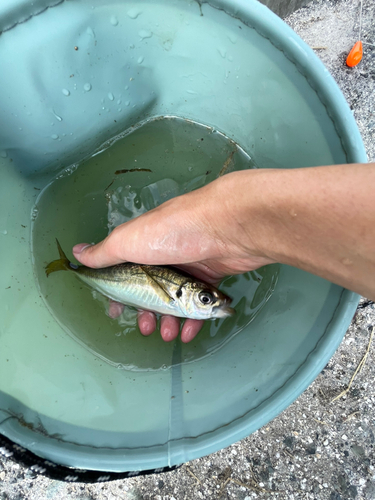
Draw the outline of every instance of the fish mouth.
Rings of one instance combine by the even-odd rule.
[[[234,308],[230,307],[230,301],[222,306],[218,306],[215,311],[215,317],[218,318],[225,318],[231,316],[236,312]]]

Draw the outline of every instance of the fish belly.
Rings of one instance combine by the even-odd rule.
[[[162,314],[166,314],[181,317],[182,314],[177,304],[174,302],[167,303],[163,300],[146,284],[145,285],[139,284],[115,283],[102,280],[94,280],[81,275],[79,277],[85,282],[93,288],[113,300],[140,309],[148,310]]]

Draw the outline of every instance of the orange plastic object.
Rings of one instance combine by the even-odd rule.
[[[355,44],[348,55],[346,61],[347,66],[352,67],[356,66],[361,60],[363,55],[363,46],[361,41],[359,41],[355,43]]]

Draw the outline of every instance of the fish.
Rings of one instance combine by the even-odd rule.
[[[138,309],[147,310],[164,315],[203,320],[228,317],[234,314],[235,310],[230,306],[232,299],[212,285],[198,279],[178,269],[169,266],[145,265],[127,262],[104,268],[95,269],[80,265],[76,265],[70,262],[56,239],[60,258],[49,263],[45,268],[47,277],[52,273],[63,270],[72,272],[84,282],[110,299]]]

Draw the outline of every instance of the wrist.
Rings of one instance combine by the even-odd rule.
[[[216,192],[214,197],[217,201],[218,211],[216,217],[221,231],[219,236],[226,240],[226,245],[233,251],[241,252],[241,258],[251,258],[251,262],[258,261],[260,266],[277,262],[276,255],[270,252],[270,244],[275,238],[271,231],[268,221],[270,217],[270,205],[269,182],[275,170],[255,170],[237,171],[226,175],[214,181]]]

